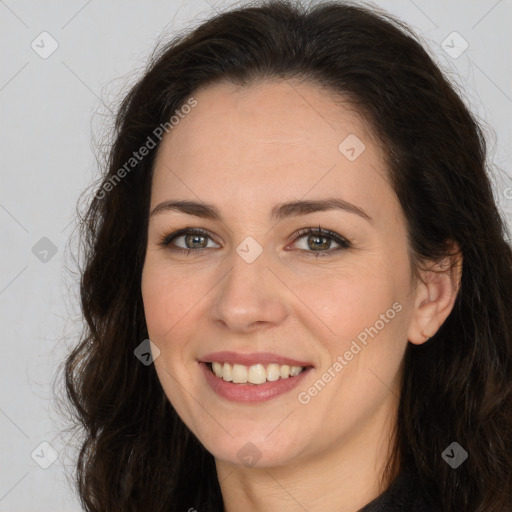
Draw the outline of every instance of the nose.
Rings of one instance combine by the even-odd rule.
[[[255,261],[248,263],[237,253],[233,254],[231,269],[214,290],[215,295],[211,310],[211,317],[213,322],[223,329],[238,333],[251,332],[258,328],[274,326],[284,322],[289,313],[286,301],[286,288],[283,284],[275,275],[276,271],[268,268],[269,261],[264,251]]]

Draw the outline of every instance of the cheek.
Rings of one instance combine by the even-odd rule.
[[[195,287],[191,285],[190,281],[184,278],[180,278],[175,271],[170,271],[163,263],[153,263],[152,258],[147,258],[142,275],[141,288],[146,321],[150,338],[156,340],[164,341],[181,319],[186,319],[186,315],[198,300],[193,291]]]
[[[409,284],[407,271],[399,272],[386,264],[381,259],[373,262],[367,259],[365,267],[352,268],[342,272],[333,272],[330,279],[324,280],[325,286],[313,286],[311,281],[302,285],[302,290],[298,293],[322,321],[321,325],[328,326],[318,338],[326,350],[319,375],[329,371],[336,375],[335,382],[321,400],[337,407],[345,413],[349,409],[358,410],[366,398],[372,396],[375,403],[384,398],[388,389],[379,383],[379,379],[391,385],[396,376],[407,342],[408,302]],[[336,369],[331,368],[335,360],[339,363]],[[351,407],[346,409],[347,400]]]
[[[316,276],[311,276],[306,280],[298,281],[293,287],[297,294],[309,308],[328,330],[333,339],[339,342],[353,338],[361,331],[378,321],[381,314],[385,314],[400,297],[400,279],[398,275],[390,278],[383,274],[382,269],[367,264],[363,267],[339,270]],[[395,311],[391,309],[390,316],[394,316]]]
[[[310,301],[318,303],[323,323],[329,327],[325,335],[316,338],[326,349],[317,377],[330,379],[326,386],[314,384],[312,388],[301,390],[313,400],[319,410],[329,410],[334,424],[361,421],[366,418],[389,397],[389,389],[396,385],[397,374],[406,344],[406,307],[393,279],[383,277],[380,271],[374,274],[367,268],[366,272],[355,273],[334,279],[324,288],[325,294],[319,293],[317,289],[308,285]],[[324,304],[320,307],[323,296]]]

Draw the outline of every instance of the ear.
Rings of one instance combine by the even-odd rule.
[[[408,331],[408,339],[411,343],[419,345],[435,335],[452,310],[459,290],[462,272],[462,254],[457,243],[452,241],[450,255],[438,262],[430,262],[419,270],[419,276],[415,293],[414,309]]]

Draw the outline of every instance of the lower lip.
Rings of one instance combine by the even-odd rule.
[[[254,403],[267,401],[292,390],[301,383],[312,368],[310,367],[302,371],[299,375],[285,379],[278,379],[278,380],[257,385],[249,384],[236,384],[226,381],[214,375],[207,364],[201,362],[200,365],[204,373],[207,382],[216,394],[231,401],[246,403]]]

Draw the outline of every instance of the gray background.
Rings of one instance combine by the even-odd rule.
[[[93,141],[101,141],[120,97],[142,71],[147,58],[160,36],[168,37],[209,17],[214,11],[235,3],[200,0],[137,1],[30,1],[0,0],[0,31],[2,58],[0,73],[1,164],[0,225],[3,249],[0,276],[1,325],[0,394],[0,512],[33,511],[52,512],[81,510],[65,477],[71,468],[73,451],[60,432],[64,425],[56,409],[52,386],[58,366],[80,328],[76,277],[66,269],[74,269],[68,242],[74,226],[75,207],[79,194],[98,174]],[[406,0],[376,2],[411,25],[422,37],[488,131],[490,156],[495,165],[493,179],[499,204],[511,224],[512,212],[511,146],[512,118],[511,0],[447,1]],[[460,36],[469,44],[467,50],[456,58],[454,52],[463,42]],[[59,44],[55,52],[47,56],[53,45]],[[52,464],[52,454],[58,457]]]

